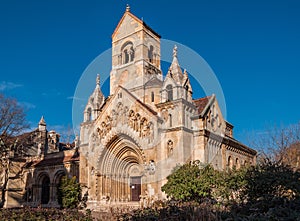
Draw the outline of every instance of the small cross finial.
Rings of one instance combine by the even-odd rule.
[[[173,49],[173,57],[177,57],[177,46],[175,45]]]
[[[96,82],[97,83],[95,84],[100,86],[100,76],[101,75],[97,74]]]
[[[126,9],[127,13],[128,12],[130,11],[130,7],[129,4],[127,4]]]

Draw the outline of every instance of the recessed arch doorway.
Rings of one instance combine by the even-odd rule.
[[[41,190],[41,204],[48,204],[50,199],[50,180],[49,176],[45,175],[43,175],[40,180]]]
[[[98,168],[100,174],[99,179],[100,184],[101,188],[98,191],[102,197],[106,198],[112,201],[124,202],[129,201],[139,201],[143,186],[142,180],[143,174],[143,168],[144,160],[142,152],[135,142],[127,135],[118,135],[113,138],[107,145],[107,147],[101,156],[99,160],[100,164]]]

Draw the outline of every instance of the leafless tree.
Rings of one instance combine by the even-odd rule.
[[[0,185],[2,196],[0,207],[3,207],[5,200],[5,193],[7,189],[10,171],[13,165],[13,159],[16,152],[20,151],[19,147],[23,145],[24,136],[19,136],[23,131],[29,127],[26,121],[26,116],[24,110],[18,103],[15,99],[7,97],[0,93]]]
[[[66,127],[64,127],[64,129],[60,131],[60,141],[65,143],[68,144],[72,143],[74,141],[75,137],[72,127],[69,124],[66,129]]]
[[[252,138],[251,146],[259,150],[260,155],[258,159],[262,160],[266,159],[291,166],[295,169],[299,169],[300,165],[300,122],[299,123],[287,126],[288,127],[274,127],[265,131],[264,133],[258,136]]]

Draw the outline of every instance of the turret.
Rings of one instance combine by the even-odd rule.
[[[100,75],[98,74],[96,78],[96,86],[94,91],[89,98],[89,99],[84,112],[84,122],[88,122],[96,119],[98,116],[102,106],[104,104],[105,100],[105,98],[101,90],[100,85]]]
[[[173,51],[173,59],[165,79],[164,80],[163,86],[161,91],[162,95],[161,98],[162,98],[161,102],[165,102],[179,99],[183,99],[192,102],[192,89],[188,75],[187,71],[185,69],[183,73],[178,61],[177,52],[177,47],[175,44]]]
[[[45,131],[46,131],[46,123],[43,116],[42,116],[39,122],[38,127],[38,128],[40,132]]]
[[[47,151],[47,134],[46,123],[44,117],[42,116],[39,122],[38,127],[37,147],[37,156],[41,157],[45,156],[44,155]]]

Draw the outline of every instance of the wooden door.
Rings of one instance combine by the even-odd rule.
[[[131,177],[130,180],[131,197],[131,201],[138,201],[140,200],[141,190],[141,177]]]

